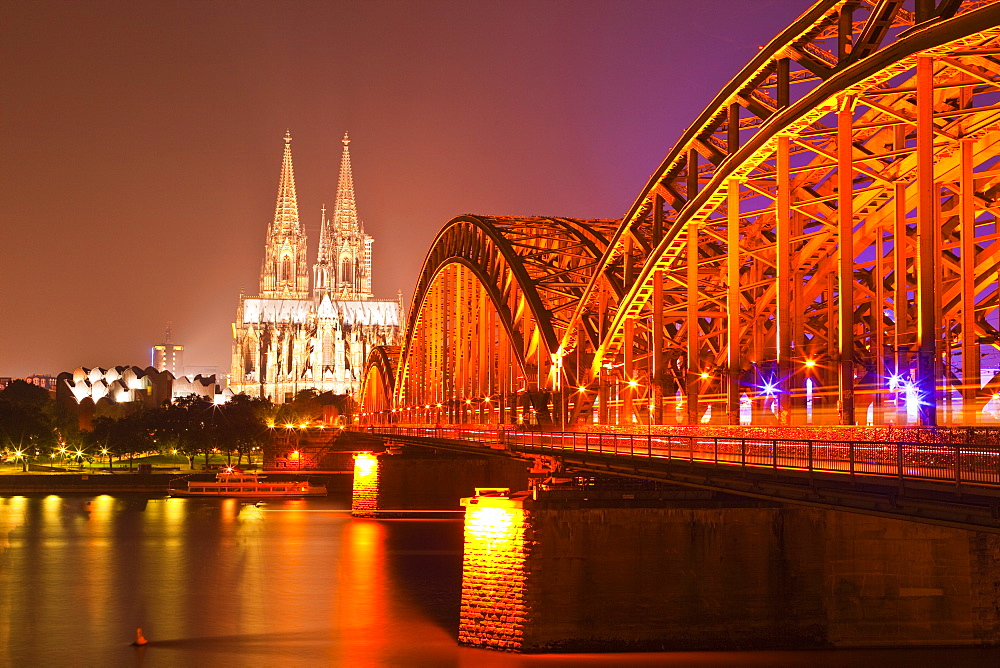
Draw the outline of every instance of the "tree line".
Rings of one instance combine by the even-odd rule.
[[[213,454],[221,454],[235,465],[240,465],[256,449],[263,450],[272,444],[272,424],[307,423],[322,418],[324,406],[332,404],[349,409],[347,397],[307,390],[300,391],[291,402],[277,405],[266,399],[238,395],[219,405],[194,394],[156,407],[127,404],[115,415],[101,415],[93,419],[91,431],[78,429],[76,412],[60,407],[45,389],[17,379],[0,392],[0,449],[6,458],[18,461],[26,472],[32,461],[49,462],[57,452],[61,458],[107,459],[110,468],[116,460],[131,460],[139,455],[154,452],[184,456],[193,467],[196,457],[204,456],[206,465]]]

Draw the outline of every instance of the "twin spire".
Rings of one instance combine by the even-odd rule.
[[[291,149],[291,132],[287,130],[284,136],[284,149],[274,219],[269,226],[261,277],[261,296],[265,298],[302,299],[309,294],[309,275],[306,266],[306,238],[304,229],[299,219]],[[342,140],[344,148],[341,159],[340,172],[332,220],[327,221],[325,205],[321,226],[317,265],[335,267],[338,254],[336,238],[340,232],[361,232],[358,222],[349,149],[350,139],[346,131]],[[315,289],[324,291],[330,283],[326,272],[317,272]]]

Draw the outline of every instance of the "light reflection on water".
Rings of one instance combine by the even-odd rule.
[[[268,502],[258,507],[235,500],[171,499],[131,495],[0,497],[0,666],[452,666],[463,668],[503,668],[523,666],[839,666],[872,663],[883,666],[980,665],[1000,665],[997,650],[903,650],[891,651],[686,653],[520,656],[456,646],[463,520],[374,520],[350,518],[347,498]],[[140,650],[129,646],[139,625],[153,644]]]

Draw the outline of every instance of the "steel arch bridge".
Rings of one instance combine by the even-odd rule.
[[[997,0],[821,0],[785,29],[730,81],[671,149],[621,221],[462,215],[448,222],[434,241],[420,272],[401,350],[372,353],[361,408],[365,423],[452,424],[813,424],[969,425],[1000,422],[1000,6]]]

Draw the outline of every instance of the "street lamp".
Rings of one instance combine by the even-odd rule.
[[[622,404],[623,410],[627,403],[628,411],[628,418],[631,423],[634,424],[638,421],[634,405],[636,391],[639,386],[638,380],[633,378],[628,381],[628,386],[627,395],[628,401],[626,402],[623,400]]]

